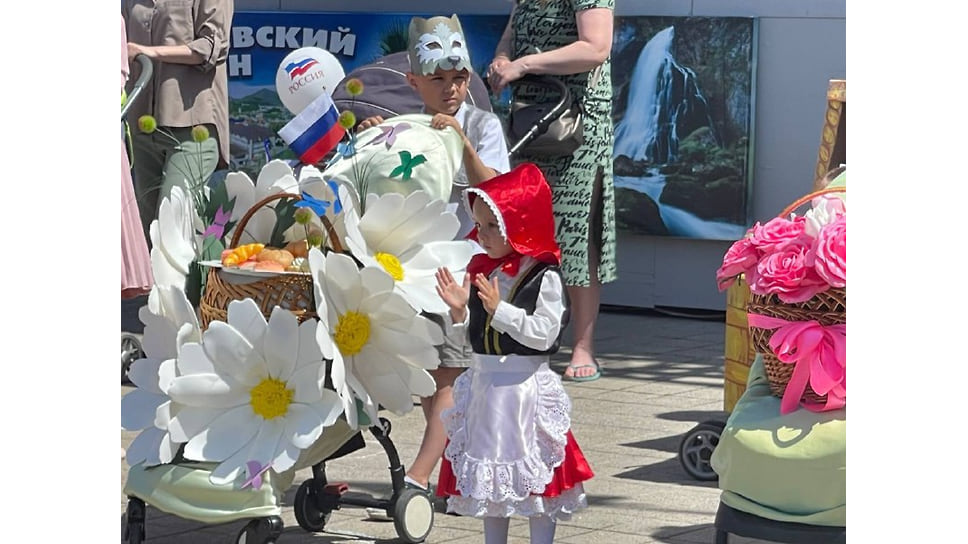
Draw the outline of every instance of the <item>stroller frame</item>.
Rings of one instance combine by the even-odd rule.
[[[311,466],[313,476],[299,484],[293,503],[294,512],[298,525],[308,532],[319,532],[323,531],[334,510],[341,510],[344,506],[381,509],[393,520],[395,531],[401,541],[410,544],[418,544],[425,540],[433,527],[434,510],[428,493],[409,488],[404,484],[405,468],[390,437],[391,423],[381,416],[379,425],[370,425],[369,430],[382,447],[389,461],[389,468],[392,485],[392,492],[389,497],[378,497],[365,493],[351,491],[348,482],[330,482],[327,477],[325,467],[327,460],[342,456],[358,449],[351,438],[326,459]],[[237,534],[236,543],[249,543],[274,544],[284,529],[284,523],[280,515],[270,515],[251,519]],[[145,540],[146,510],[146,500],[129,494],[124,533],[124,540],[130,544],[139,544]],[[354,437],[361,437],[358,432]]]

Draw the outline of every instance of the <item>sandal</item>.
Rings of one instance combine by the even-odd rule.
[[[587,376],[563,375],[562,379],[577,382],[587,382],[596,380],[600,378],[602,374],[600,366],[596,360],[593,364],[575,365],[567,365],[575,371],[582,368],[595,368],[595,372],[592,374]]]

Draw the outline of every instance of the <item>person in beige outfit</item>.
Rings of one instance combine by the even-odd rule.
[[[231,27],[234,10],[234,0],[124,0],[121,10],[126,22],[129,60],[132,66],[131,82],[137,78],[140,66],[133,60],[139,53],[148,56],[153,62],[153,77],[131,106],[127,117],[135,124],[142,115],[149,114],[155,117],[159,130],[150,133],[132,129],[134,184],[146,235],[152,220],[157,217],[159,203],[176,183],[190,190],[196,185],[206,183],[216,169],[227,168],[229,161],[228,92],[227,62]],[[192,143],[191,130],[196,126],[207,127],[210,138],[199,143]]]

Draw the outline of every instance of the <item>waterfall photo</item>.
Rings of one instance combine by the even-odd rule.
[[[617,16],[612,54],[614,145],[614,178],[617,227],[629,233],[718,240],[734,240],[742,237],[749,225],[749,208],[754,75],[755,19],[746,18]]]

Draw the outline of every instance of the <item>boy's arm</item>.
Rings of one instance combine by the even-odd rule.
[[[562,280],[559,274],[551,272],[543,274],[536,306],[533,314],[528,315],[525,310],[502,300],[498,305],[492,317],[491,326],[500,332],[509,334],[514,340],[530,348],[542,351],[549,349],[558,337],[561,330],[561,319],[565,309]]]
[[[497,115],[487,115],[484,119],[484,127],[480,140],[475,148],[465,136],[464,157],[464,163],[469,185],[473,187],[488,179],[509,171],[510,167],[508,155],[508,150],[501,123]]]

